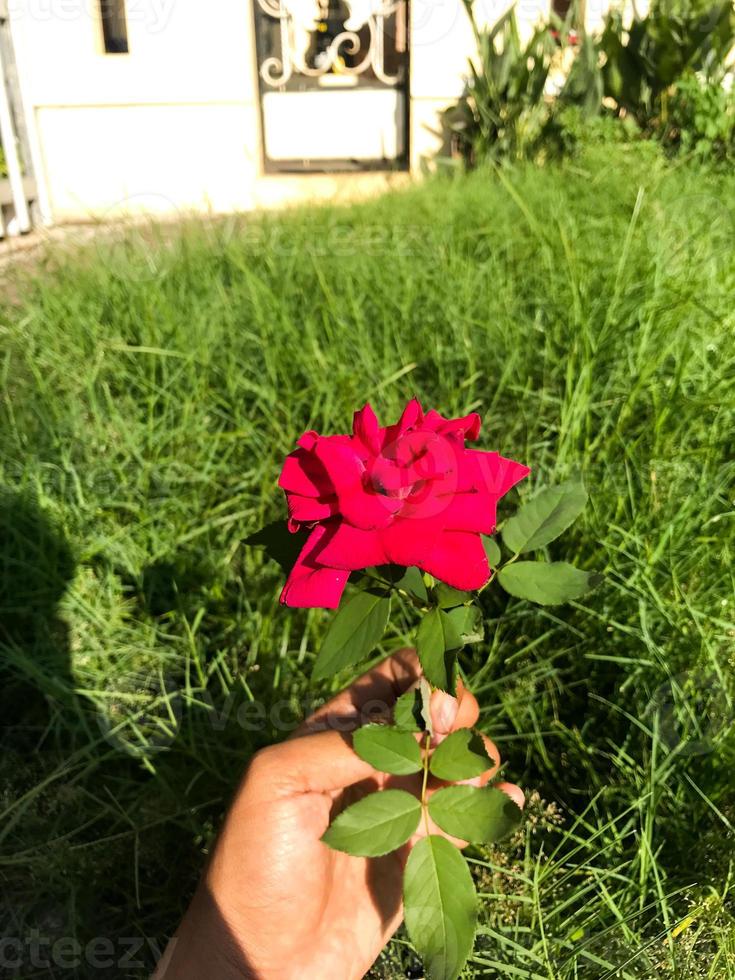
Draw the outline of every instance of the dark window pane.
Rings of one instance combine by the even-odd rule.
[[[125,0],[100,0],[101,16],[105,53],[129,53],[127,26],[125,4]]]

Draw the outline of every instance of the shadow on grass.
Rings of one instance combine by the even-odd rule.
[[[75,573],[74,555],[65,535],[32,495],[0,489],[0,700],[4,746],[19,776],[17,796],[30,790],[38,802],[23,812],[4,848],[33,855],[0,881],[0,904],[14,911],[1,921],[26,966],[32,937],[39,933],[45,941],[43,956],[49,958],[55,942],[79,936],[83,946],[99,937],[114,950],[115,966],[93,970],[82,956],[81,975],[104,979],[120,976],[119,962],[128,951],[128,937],[136,937],[136,977],[148,976],[167,938],[175,928],[203,870],[202,839],[214,836],[248,759],[260,746],[289,735],[309,710],[287,691],[276,704],[268,671],[248,673],[251,700],[235,689],[226,697],[199,691],[192,700],[183,698],[169,737],[137,756],[121,741],[99,732],[92,703],[74,693],[69,631],[58,610]],[[140,618],[174,634],[204,606],[202,629],[210,649],[232,642],[232,624],[247,615],[238,584],[227,584],[204,550],[179,550],[149,564],[128,584]],[[82,754],[93,781],[52,779],[75,751]],[[401,891],[394,880],[388,895],[381,894],[377,864],[369,884],[386,918],[394,914]],[[206,910],[212,941],[231,950],[234,944],[223,921],[212,908]],[[65,715],[39,753],[38,745],[54,705]],[[89,788],[101,802],[97,820],[87,829]],[[39,841],[66,839],[73,845],[45,851]],[[240,708],[252,705],[253,700],[263,706],[262,715],[240,714]],[[345,723],[351,725],[357,705],[352,705]],[[238,968],[247,974],[250,966],[238,957]]]
[[[70,705],[73,699],[68,628],[58,614],[58,606],[74,575],[75,565],[72,551],[63,533],[31,495],[0,488],[0,680],[3,686],[1,700],[4,727],[31,731],[46,720],[50,700]]]

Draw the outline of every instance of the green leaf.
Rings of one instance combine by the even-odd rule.
[[[423,959],[429,977],[433,980],[456,980],[472,949],[476,927],[477,913],[477,895],[467,864],[458,849],[443,837],[432,835],[421,840],[414,846],[408,859],[404,875],[404,906],[405,922],[410,939]]]
[[[354,665],[367,658],[383,635],[390,611],[390,597],[380,590],[360,591],[339,609],[327,632],[313,670],[313,679],[321,679],[332,675],[343,668]]]
[[[514,831],[520,823],[522,816],[520,808],[502,791],[491,787],[479,788],[461,785],[441,789],[430,798],[428,808],[433,821],[445,832],[472,843],[490,843],[501,839]]]
[[[442,609],[450,609],[467,603],[471,601],[472,597],[470,593],[453,588],[442,582],[437,582],[434,591],[438,607]]]
[[[503,588],[511,595],[532,601],[542,605],[556,605],[578,598],[598,585],[602,578],[599,574],[586,572],[564,562],[547,563],[543,562],[528,561],[509,564],[500,571],[498,580]]]
[[[523,505],[515,515],[507,520],[503,528],[503,542],[516,554],[525,553],[544,546],[554,540],[572,524],[584,509],[588,499],[588,495],[581,481],[573,480],[542,491],[528,503]]]
[[[495,760],[491,759],[487,752],[484,741],[478,733],[470,729],[459,729],[446,737],[433,752],[430,762],[430,770],[437,778],[450,781],[462,780],[481,775],[496,764]]]
[[[445,691],[454,692],[455,684],[456,658],[452,652],[462,647],[462,641],[454,623],[443,610],[431,609],[423,618],[419,627],[417,637],[417,650],[424,674],[431,684]]]
[[[484,626],[482,610],[475,604],[458,607],[448,612],[448,616],[460,636],[463,645],[481,642],[484,638]]]
[[[402,790],[391,789],[372,793],[339,814],[322,837],[322,841],[332,848],[355,856],[374,857],[386,854],[402,846],[417,829],[421,814],[421,803],[416,797]]]
[[[393,713],[394,722],[399,731],[418,732],[422,730],[422,704],[421,693],[417,688],[406,692],[397,699]]]
[[[490,568],[493,570],[497,569],[502,560],[502,554],[499,546],[494,537],[482,536],[482,540]]]
[[[307,535],[301,532],[295,533],[289,532],[286,521],[278,521],[268,524],[244,540],[246,545],[263,548],[268,557],[276,561],[286,573],[290,572],[307,539]]]
[[[422,771],[422,757],[419,745],[411,734],[386,725],[370,724],[356,730],[353,735],[353,747],[358,756],[378,770],[382,772],[398,775],[405,775]]]
[[[416,566],[406,567],[403,575],[395,582],[395,587],[411,593],[422,602],[428,602],[428,595],[421,571]]]

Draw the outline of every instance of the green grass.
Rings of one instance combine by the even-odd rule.
[[[110,938],[119,960],[126,936],[148,937],[162,946],[187,902],[230,793],[252,751],[279,736],[310,701],[350,679],[312,690],[308,675],[329,615],[279,609],[280,570],[242,540],[285,510],[275,485],[281,459],[304,428],[343,432],[354,408],[369,399],[388,421],[412,393],[446,413],[480,410],[485,421],[482,442],[534,467],[528,490],[581,469],[592,494],[586,515],[548,551],[605,573],[605,583],[586,600],[546,612],[488,589],[489,641],[465,654],[463,665],[483,706],[482,722],[507,757],[507,774],[534,794],[523,833],[504,847],[472,852],[483,899],[482,926],[468,976],[545,978],[735,977],[733,651],[735,289],[735,179],[666,168],[654,157],[602,149],[562,169],[519,169],[430,184],[363,205],[141,233],[78,251],[56,247],[32,270],[15,273],[0,320],[0,639],[3,746],[0,769],[0,926],[25,944],[24,978],[53,975],[28,963],[30,937]],[[375,968],[375,976],[400,977],[417,961],[400,935]],[[153,958],[146,947],[143,968],[69,969],[64,976],[146,976]],[[237,723],[238,709],[256,699],[266,704],[266,722]],[[393,622],[381,654],[405,641],[411,622]]]

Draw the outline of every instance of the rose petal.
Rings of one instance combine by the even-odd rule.
[[[445,526],[444,512],[432,517],[421,519],[403,519],[399,515],[391,525],[380,533],[382,543],[390,563],[405,566],[417,565],[431,554]]]
[[[313,497],[306,497],[292,493],[287,493],[287,500],[289,519],[298,522],[311,522],[325,520],[335,515],[338,511],[338,503],[336,497],[323,498],[320,500]]]
[[[277,484],[286,491],[309,497],[318,497],[332,492],[333,488],[324,467],[312,453],[300,447],[286,458]]]
[[[465,591],[480,589],[489,579],[490,571],[485,550],[479,535],[460,531],[444,531],[438,538],[429,556],[419,563],[419,567],[452,587]]]
[[[409,429],[417,425],[423,418],[423,413],[421,405],[417,398],[413,397],[407,404],[397,424],[398,432],[402,434]]]
[[[444,421],[437,429],[437,432],[446,436],[452,436],[474,441],[479,437],[482,423],[481,417],[476,413],[471,413],[466,416],[456,419]]]
[[[471,491],[452,495],[449,499],[445,514],[445,525],[448,530],[472,532],[489,535],[494,532],[496,524],[496,498],[487,492]]]
[[[370,404],[366,404],[361,410],[355,412],[353,420],[353,435],[370,454],[374,456],[379,454],[381,449],[383,432],[380,428],[376,415]]]
[[[394,516],[400,509],[403,501],[399,498],[386,496],[358,487],[353,492],[343,491],[339,496],[339,511],[346,521],[358,528],[366,530],[377,530],[387,527],[392,521]]]
[[[361,485],[362,478],[364,471],[364,465],[356,453],[352,445],[336,441],[330,437],[320,437],[314,445],[313,453],[324,468],[335,492],[339,495],[341,491]]]
[[[398,422],[392,426],[388,426],[385,430],[383,441],[384,447],[390,446],[401,436],[410,429],[420,427],[423,421],[423,411],[420,402],[414,397],[406,406]]]
[[[433,409],[431,409],[425,414],[422,427],[428,430],[435,431],[447,421],[440,413]]]
[[[351,445],[332,441],[328,438],[320,438],[314,448],[314,452],[323,464],[338,497],[340,514],[351,524],[362,529],[374,529],[384,527],[392,520],[393,515],[401,506],[401,500],[378,494],[363,485],[364,466]]]
[[[448,436],[455,436],[460,435],[465,439],[473,441],[479,437],[482,423],[481,418],[476,412],[456,419],[447,419],[435,410],[429,410],[424,418],[423,428]]]
[[[355,570],[388,563],[388,558],[379,532],[362,530],[342,521],[319,554],[319,562],[339,569]]]
[[[418,430],[409,432],[398,439],[389,450],[390,458],[395,460],[397,465],[410,471],[419,479],[433,478],[446,472],[455,465],[455,452],[446,439],[435,433]]]
[[[317,441],[321,437],[313,430],[307,430],[297,441],[298,446],[309,452],[313,449]]]
[[[318,525],[311,533],[289,575],[280,597],[281,603],[296,608],[323,608],[334,609],[338,606],[349,576],[349,571],[321,566],[317,559],[326,539],[334,532],[334,528],[328,525]]]
[[[460,457],[459,477],[457,491],[485,490],[498,499],[505,495],[511,488],[530,473],[529,468],[493,452],[485,452],[474,450],[465,450]]]

